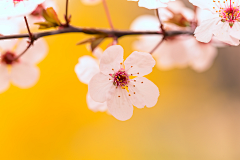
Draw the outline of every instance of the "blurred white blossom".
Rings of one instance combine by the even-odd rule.
[[[90,56],[83,56],[79,58],[79,62],[78,63],[75,67],[75,71],[79,79],[82,83],[89,84],[89,82],[94,75],[100,72],[99,67],[99,62],[103,52],[100,47],[99,49],[98,47],[93,51],[93,55],[98,58],[96,59],[95,59]],[[88,92],[87,95],[87,104],[89,108],[89,109],[95,112],[100,111],[102,112],[107,111],[107,106],[106,102],[101,103],[99,102],[94,101],[90,96]]]
[[[94,5],[98,4],[102,2],[102,0],[81,0],[82,3],[86,5]]]
[[[148,9],[156,9],[162,7],[167,7],[168,3],[168,2],[172,1],[176,1],[174,0],[127,0],[130,1],[138,1],[139,8],[140,7],[144,7]]]
[[[25,16],[31,13],[37,6],[45,1],[46,0],[0,0],[0,18],[3,19],[7,19],[12,18],[18,16]]]
[[[197,40],[202,42],[207,43],[211,41],[213,35],[218,39],[222,41],[231,45],[239,45],[240,33],[240,17],[239,10],[240,12],[239,4],[239,0],[229,0],[231,1],[223,0],[219,0],[215,1],[209,0],[189,0],[192,4],[197,6],[201,8],[201,9],[208,10],[210,13],[195,30],[195,35]]]
[[[153,107],[157,103],[159,95],[159,91],[157,86],[149,80],[143,76],[148,74],[152,72],[152,68],[155,66],[155,61],[149,53],[138,52],[134,52],[123,62],[123,48],[118,45],[113,45],[105,50],[100,61],[100,72],[93,76],[88,85],[90,95],[94,101],[107,103],[108,111],[116,118],[123,121],[128,119],[132,117],[133,111],[133,105],[139,108],[144,108],[145,104],[148,107]],[[138,76],[135,78],[130,80],[130,76]]]
[[[11,82],[15,85],[21,88],[27,88],[31,87],[36,84],[39,78],[40,74],[38,67],[36,67],[36,64],[40,62],[46,55],[48,51],[48,48],[46,42],[42,39],[38,39],[40,40],[35,41],[34,46],[33,46],[23,55],[18,59],[15,58],[22,53],[26,48],[28,44],[25,40],[21,40],[20,42],[16,43],[16,41],[8,41],[9,45],[0,45],[1,52],[0,73],[0,92],[3,92],[9,88]]]

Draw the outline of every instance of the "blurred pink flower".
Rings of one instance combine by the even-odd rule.
[[[89,82],[94,75],[100,72],[99,67],[99,62],[103,52],[100,48],[96,48],[93,53],[98,59],[95,59],[90,56],[83,56],[79,58],[79,62],[75,67],[75,71],[79,79],[82,83],[89,84]],[[107,106],[106,102],[102,103],[98,102],[95,102],[90,96],[88,92],[87,95],[87,104],[90,110],[91,110],[95,112],[100,111],[102,112],[107,111]]]
[[[7,19],[18,16],[23,16],[27,15],[33,11],[37,6],[45,1],[46,0],[12,0],[14,1],[8,0],[0,0],[0,18],[3,19]]]
[[[102,2],[102,0],[81,0],[82,3],[86,5],[95,5]]]
[[[130,1],[138,1],[139,8],[140,7],[144,7],[148,9],[156,9],[162,7],[167,7],[168,2],[172,1],[176,1],[174,0],[127,0]]]
[[[25,40],[23,40],[16,44],[15,41],[11,42],[7,42],[11,45],[0,45],[1,52],[0,73],[0,92],[2,92],[8,89],[10,85],[10,81],[11,82],[15,85],[21,88],[27,88],[31,87],[36,84],[39,78],[39,69],[34,65],[36,64],[42,60],[46,55],[48,51],[48,48],[46,42],[42,39],[38,39],[34,44],[26,53],[17,60],[15,60],[16,57],[23,52],[26,48],[28,44]],[[17,46],[15,50],[14,49],[17,44]]]
[[[192,4],[197,6],[204,10],[208,10],[212,13],[206,17],[204,21],[196,28],[195,32],[195,36],[198,41],[202,42],[207,43],[211,41],[213,34],[218,40],[222,41],[231,45],[239,45],[240,33],[240,24],[239,26],[240,17],[239,10],[240,12],[239,4],[239,0],[232,0],[228,1],[222,0],[215,1],[207,0],[189,0]]]
[[[152,72],[152,68],[155,66],[155,61],[149,53],[138,52],[134,52],[125,60],[124,64],[125,68],[123,68],[123,49],[120,45],[111,46],[105,50],[100,61],[100,72],[93,76],[89,83],[89,91],[90,95],[94,101],[101,102],[106,102],[109,112],[117,119],[122,121],[127,120],[132,117],[133,111],[133,105],[139,108],[143,108],[146,104],[147,107],[153,107],[157,103],[159,95],[159,91],[157,86],[149,80],[143,76],[148,74]],[[135,78],[130,80],[130,76],[138,76]]]
[[[211,41],[211,43],[205,44],[198,42],[194,37],[186,35],[181,35],[167,38],[154,52],[153,55],[157,60],[157,67],[166,70],[171,69],[176,67],[181,68],[191,66],[195,71],[202,72],[210,68],[217,53],[216,46],[222,46],[224,43],[215,43],[216,41]],[[159,9],[160,17],[164,23],[165,29],[170,30],[189,30],[191,27],[181,27],[172,23],[169,20],[173,18],[174,14],[181,14],[185,17],[187,21],[182,24],[190,23],[194,16],[193,12],[184,6],[179,0],[175,2],[170,2],[168,7]],[[158,20],[155,16],[148,15],[144,15],[137,18],[131,25],[131,29],[137,31],[158,31],[160,24]],[[159,43],[162,38],[162,35],[151,35],[149,36],[140,36],[138,41],[134,42],[133,47],[138,50],[146,52],[150,51]]]

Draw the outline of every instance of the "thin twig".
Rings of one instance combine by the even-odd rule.
[[[29,43],[29,44],[25,50],[14,59],[14,61],[18,60],[22,55],[24,55],[33,44],[33,41],[32,41],[30,42]]]
[[[150,54],[153,54],[154,50],[155,52],[157,48],[163,43],[164,39],[161,39],[157,45],[151,50]]]
[[[25,15],[24,18],[27,29],[29,36],[30,40],[33,41],[34,41],[34,39],[33,34],[32,34],[26,17]]]
[[[160,24],[160,28],[163,33],[164,36],[165,31],[164,26],[162,22],[159,14],[159,10],[157,9],[156,8],[155,12]]]
[[[66,9],[65,16],[66,24],[64,25],[69,26],[69,21],[68,12],[69,4],[69,0],[66,0]]]
[[[107,4],[106,0],[102,0],[102,1],[106,15],[110,26],[113,31],[114,29],[114,28],[111,18],[109,10]]]
[[[30,29],[26,16],[24,16],[25,23],[28,31],[30,41],[29,44],[25,50],[14,59],[14,61],[18,60],[22,55],[24,55],[33,44],[35,40],[33,35],[30,30]]]

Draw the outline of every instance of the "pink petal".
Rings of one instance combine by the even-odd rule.
[[[94,101],[91,97],[89,93],[87,93],[87,104],[89,109],[95,112],[99,112],[97,111],[103,112],[107,111],[108,107],[107,106],[107,102],[102,103]]]
[[[107,75],[112,74],[120,69],[121,65],[119,64],[123,62],[123,48],[119,45],[114,45],[112,46],[111,46],[104,51],[100,61],[100,70],[103,74]]]
[[[132,22],[131,27],[130,25],[131,30],[138,31],[160,31],[160,24],[158,20],[155,16],[151,15],[142,15],[138,17]]]
[[[112,87],[109,92],[109,95],[107,101],[107,105],[110,113],[117,119],[123,121],[127,120],[131,118],[133,114],[133,107],[131,102],[129,98],[128,92],[126,90],[119,87]]]
[[[215,13],[213,9],[213,7],[217,7],[216,6],[212,0],[189,0],[189,2],[198,7],[202,9],[204,9],[212,11],[214,13]]]
[[[9,80],[10,82],[10,77],[9,75],[7,66],[3,64],[0,64],[0,93],[6,91],[9,87],[10,85]]]
[[[98,73],[94,76],[93,76],[89,83],[88,87],[89,93],[91,97],[94,101],[103,103],[104,102],[107,100],[107,95],[110,89],[110,88],[114,86],[112,80],[109,80],[110,76],[105,75],[101,73]]]
[[[152,68],[153,68],[155,64],[155,60],[153,59],[152,55],[148,53],[140,52],[135,51],[126,59],[124,63],[125,67],[126,70],[129,75],[142,76],[146,75],[152,72]]]
[[[159,95],[160,95],[158,87],[152,82],[146,78],[144,77],[138,77],[134,79],[133,80],[128,86],[129,88],[129,92],[131,95],[130,97],[133,104],[134,105],[139,108],[143,108],[146,104],[147,107],[151,107],[155,106],[158,100]]]
[[[96,60],[89,56],[84,56],[79,58],[79,62],[75,67],[75,71],[79,79],[82,83],[88,84],[92,77],[98,73],[100,72],[98,64],[96,61]]]
[[[88,5],[95,5],[102,2],[100,1],[102,0],[81,0],[83,4]]]
[[[40,39],[36,41],[35,41],[33,46],[29,48],[29,49],[20,59],[20,60],[30,64],[36,64],[43,60],[46,56],[48,52],[48,46],[45,40],[44,39]],[[25,50],[28,45],[27,41],[25,40],[23,40],[20,42],[19,43],[15,52],[17,53],[15,54],[20,54]]]
[[[205,20],[200,24],[201,25],[197,27],[195,31],[195,36],[198,41],[208,43],[212,38],[212,37],[214,30],[216,27],[218,23],[221,19],[222,18],[218,17],[217,18]]]
[[[40,74],[39,68],[38,68],[35,66],[24,63],[20,63],[12,65],[11,70],[11,79],[13,83],[14,84],[19,87],[22,88],[27,88],[31,87],[36,84],[39,78]]]
[[[193,69],[199,72],[201,72],[205,71],[211,67],[214,60],[217,55],[217,49],[210,44],[208,44],[200,43],[196,41],[195,44],[189,44],[189,48],[194,48],[194,53],[193,50],[189,50],[189,54],[191,58],[190,63]]]
[[[42,3],[46,0],[28,0],[20,1],[19,3],[15,4],[14,4],[12,0],[1,0],[0,3],[0,18],[3,19],[7,19],[18,16],[25,16],[31,13],[37,6],[37,5]]]
[[[235,45],[235,46],[239,45],[239,40],[231,36],[230,35],[230,31],[231,29],[228,23],[224,23],[220,22],[216,27],[213,33],[215,35],[218,40],[222,41],[231,45]]]
[[[144,7],[150,9],[156,9],[162,7],[167,7],[167,4],[160,2],[162,1],[156,0],[139,0],[139,7]]]

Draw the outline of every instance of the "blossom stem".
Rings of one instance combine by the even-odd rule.
[[[24,16],[25,23],[28,31],[30,41],[34,41],[34,39],[33,34],[32,34],[27,20],[26,16]]]
[[[34,36],[31,31],[26,17],[25,15],[24,18],[28,32],[29,38],[30,40],[29,44],[25,50],[14,59],[14,61],[18,60],[22,55],[24,55],[33,44],[35,40]]]
[[[160,24],[160,28],[163,34],[164,35],[165,35],[165,31],[164,26],[162,22],[159,14],[159,10],[157,9],[156,8],[155,12]]]
[[[108,7],[106,0],[102,0],[102,1],[104,8],[108,21],[109,24],[112,30],[114,30],[113,22],[112,21]],[[118,42],[118,38],[115,36],[113,36],[113,44],[117,44]]]
[[[128,31],[122,30],[114,30],[102,29],[88,28],[84,28],[76,27],[69,25],[69,27],[67,27],[60,29],[52,31],[51,31],[32,33],[33,39],[36,40],[43,37],[49,36],[62,34],[69,33],[82,33],[90,35],[107,35],[107,37],[112,37],[112,35],[114,35],[118,38],[125,36],[134,35],[163,35],[163,33],[158,31],[132,31],[126,30]],[[193,32],[189,31],[166,31],[165,33],[165,37],[169,37],[179,35],[185,34],[189,35],[193,35]],[[25,38],[30,38],[30,35],[28,34],[18,34],[14,35],[0,36],[0,40],[10,39]]]
[[[151,50],[150,54],[153,54],[154,50],[155,52],[157,48],[163,43],[164,39],[161,39],[157,45]]]
[[[18,60],[22,55],[24,55],[33,44],[33,41],[32,41],[30,42],[29,43],[29,44],[25,50],[14,59],[14,61]]]
[[[110,26],[113,31],[114,29],[114,28],[111,18],[109,10],[107,4],[106,0],[102,0],[102,1],[106,15]]]
[[[65,16],[66,24],[64,25],[69,26],[69,21],[68,12],[69,4],[69,0],[66,0],[66,9]]]

